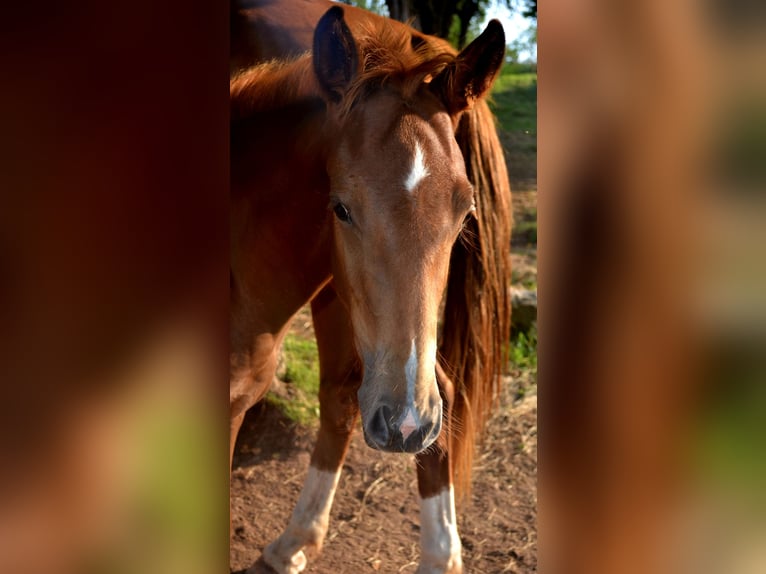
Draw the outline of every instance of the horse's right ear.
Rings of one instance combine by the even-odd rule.
[[[313,61],[315,73],[322,90],[330,102],[337,103],[341,101],[347,88],[357,71],[358,63],[358,55],[357,48],[350,30],[344,20],[343,8],[334,5],[320,19],[315,30],[313,42]]]

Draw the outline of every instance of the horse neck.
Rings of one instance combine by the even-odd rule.
[[[309,53],[286,62],[272,62],[255,66],[235,77],[230,83],[231,105],[231,140],[232,180],[235,184],[242,178],[247,179],[257,174],[271,176],[279,183],[289,179],[290,185],[262,185],[259,192],[264,200],[264,194],[283,194],[304,188],[303,182],[321,181],[325,178],[326,150],[325,130],[326,106],[320,96]],[[280,166],[287,166],[280,172]]]
[[[287,64],[269,64],[249,70],[231,81],[231,192],[233,251],[259,245],[259,261],[267,268],[280,270],[272,275],[270,288],[277,292],[289,316],[313,294],[330,276],[330,251],[331,231],[328,214],[329,182],[326,167],[326,106],[315,90],[310,58],[303,58]]]
[[[257,113],[274,112],[290,107],[304,101],[318,99],[320,92],[313,70],[311,55],[307,53],[293,60],[283,61],[273,61],[251,67],[235,76],[230,82],[231,119],[232,123],[245,119]]]

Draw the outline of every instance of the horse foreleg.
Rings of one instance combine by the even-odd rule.
[[[233,462],[233,456],[237,437],[241,426],[244,420],[245,413],[243,412],[230,418],[230,463],[229,468],[231,473],[232,464]]]
[[[312,549],[319,553],[328,528],[330,512],[342,465],[359,411],[356,394],[362,379],[361,367],[353,346],[353,335],[348,316],[331,286],[327,286],[311,303],[320,360],[320,426],[307,477],[287,528],[278,539],[265,548],[263,555],[265,562],[280,574],[297,574],[305,568],[307,560],[304,550]]]
[[[237,436],[242,425],[247,411],[251,406],[261,399],[268,389],[277,367],[276,352],[286,330],[285,328],[276,337],[266,333],[254,338],[255,343],[250,351],[233,352],[230,359],[230,445],[229,475],[230,479]],[[230,536],[232,531],[231,510],[230,505]]]
[[[452,481],[452,467],[449,454],[450,417],[453,391],[451,382],[437,364],[438,380],[443,401],[445,422],[442,427],[442,431],[436,442],[425,451],[416,455],[418,486],[420,501],[420,536],[421,550],[420,563],[415,574],[462,574],[461,544],[457,528],[454,492]]]

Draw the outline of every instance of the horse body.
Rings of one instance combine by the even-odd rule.
[[[232,108],[231,159],[231,324],[232,378],[231,392],[232,418],[241,417],[245,411],[262,397],[270,384],[283,329],[293,315],[330,278],[328,226],[322,224],[321,215],[326,214],[327,178],[325,166],[316,134],[321,132],[323,104],[310,102],[276,109],[269,105],[257,110]],[[296,114],[305,119],[299,126],[294,125]],[[236,122],[237,113],[246,118]]]
[[[476,166],[456,139],[466,109],[489,88],[502,58],[504,39],[498,23],[456,58],[444,43],[359,10],[333,8],[319,18],[332,2],[255,3],[232,19],[232,61],[246,67],[262,58],[281,57],[239,72],[231,81],[232,115],[231,268],[232,272],[231,449],[246,410],[264,395],[276,368],[276,353],[293,313],[310,300],[320,358],[320,427],[308,477],[286,531],[264,551],[264,560],[278,572],[301,572],[306,566],[305,547],[321,548],[340,471],[354,424],[361,412],[365,438],[370,446],[392,452],[417,452],[419,490],[421,498],[421,572],[462,572],[452,484],[456,434],[453,417],[471,442],[472,421],[463,416],[471,389],[456,387],[437,358],[437,325],[439,304],[449,281],[445,329],[454,324],[458,311],[449,308],[455,280],[467,282],[474,271],[492,278],[495,274],[472,263],[455,262],[464,252],[452,246],[471,220],[474,206],[489,208],[471,182],[482,184]],[[314,53],[298,56],[310,42]],[[500,333],[507,310],[500,309]],[[493,364],[483,377],[494,378]]]

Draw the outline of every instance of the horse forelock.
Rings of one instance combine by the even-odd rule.
[[[405,102],[415,99],[421,87],[435,77],[455,59],[455,52],[448,44],[419,35],[407,27],[392,26],[386,21],[370,20],[360,24],[354,35],[359,55],[359,68],[347,87],[340,103],[335,107],[333,115],[342,124],[353,109],[379,90],[386,88],[396,91]],[[255,113],[277,109],[301,99],[321,98],[321,89],[313,71],[310,51],[287,60],[274,60],[258,64],[237,73],[230,80],[230,110],[232,122]]]
[[[348,87],[344,97],[337,111],[340,118],[346,118],[352,109],[378,90],[388,87],[398,92],[404,101],[409,101],[415,98],[419,89],[437,75],[454,60],[455,54],[448,46],[413,35],[407,28],[390,26],[386,21],[369,21],[361,26],[359,32],[355,36],[360,56],[360,68]]]

